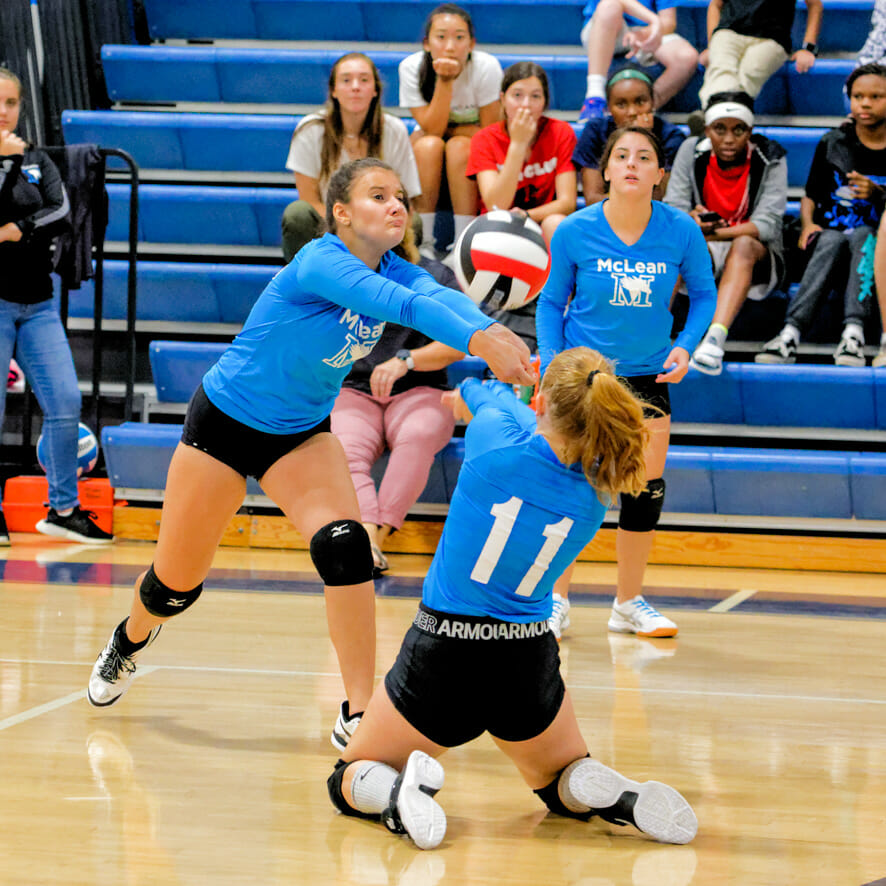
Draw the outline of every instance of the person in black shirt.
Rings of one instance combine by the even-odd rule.
[[[798,290],[788,309],[784,329],[754,357],[759,363],[794,363],[800,337],[807,332],[830,291],[844,292],[844,330],[833,359],[837,365],[864,366],[864,323],[874,303],[874,262],[875,234],[886,205],[886,65],[871,64],[856,68],[847,80],[846,89],[850,99],[851,120],[825,134],[816,148],[801,205],[800,249],[812,251]]]
[[[765,83],[789,58],[793,58],[798,73],[805,73],[813,67],[818,52],[817,43],[822,17],[822,0],[806,0],[807,22],[803,47],[792,55],[791,34],[796,4],[795,0],[710,0],[707,16],[708,48],[701,54],[700,61],[707,68],[700,92],[701,107],[705,107],[711,96],[720,92],[743,91],[755,99]]]
[[[54,238],[68,226],[69,204],[60,174],[45,152],[27,145],[15,132],[21,111],[21,83],[15,74],[0,67],[0,282],[0,365],[5,370],[14,354],[33,389],[44,416],[43,429],[47,452],[45,457],[50,510],[35,528],[43,534],[85,543],[109,543],[113,537],[95,524],[95,515],[78,507],[78,443],[81,400],[76,371],[67,337],[52,297],[52,246]],[[0,510],[0,544],[10,544],[5,519]],[[4,420],[6,385],[0,391],[0,429]]]

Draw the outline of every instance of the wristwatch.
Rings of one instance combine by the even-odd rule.
[[[808,42],[803,45],[802,49],[811,53],[817,58],[819,54],[819,48],[817,44],[810,42]]]
[[[401,360],[404,361],[408,370],[414,370],[415,366],[415,362],[410,350],[406,349],[401,349],[396,353],[396,357]]]

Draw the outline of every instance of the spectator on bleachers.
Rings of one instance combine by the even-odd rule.
[[[855,69],[847,79],[846,89],[850,99],[851,120],[825,134],[816,147],[800,209],[801,219],[800,248],[811,252],[796,295],[789,305],[784,328],[754,358],[759,363],[794,363],[800,338],[808,331],[830,291],[844,292],[843,332],[834,356],[836,365],[865,366],[864,343],[864,325],[873,305],[873,280],[864,278],[862,262],[872,245],[871,240],[880,222],[886,200],[886,66],[870,64]]]
[[[320,113],[308,114],[297,125],[292,138],[286,168],[294,172],[298,199],[285,208],[282,220],[282,242],[284,257],[287,264],[300,248],[320,234],[325,210],[325,194],[329,179],[336,170],[349,161],[369,157],[383,159],[397,171],[410,198],[416,198],[421,188],[407,129],[400,118],[382,112],[382,84],[376,65],[364,53],[352,52],[341,57],[333,65],[329,78],[327,107]]]
[[[880,222],[874,256],[874,276],[882,329],[878,353],[873,359],[872,364],[873,368],[886,368],[886,318],[886,277],[886,213],[884,213]]]
[[[705,139],[692,136],[679,149],[664,202],[690,213],[705,235],[718,284],[718,300],[711,327],[694,353],[690,365],[704,373],[717,376],[722,370],[725,342],[729,329],[746,298],[761,300],[776,288],[784,277],[783,220],[788,192],[786,151],[779,143],[753,132],[752,100],[745,92],[713,94],[705,114]]]
[[[486,212],[493,207],[503,209],[520,208],[541,227],[547,244],[561,221],[576,208],[577,182],[572,159],[576,138],[571,126],[567,122],[544,115],[550,99],[547,75],[542,67],[530,60],[513,64],[504,71],[501,87],[502,120],[482,129],[471,140],[466,176],[477,182],[481,201],[480,212]]]
[[[410,111],[417,124],[411,138],[421,181],[421,195],[415,202],[415,208],[422,218],[424,254],[435,259],[437,249],[447,246],[435,242],[436,212],[445,171],[454,222],[454,243],[477,213],[478,195],[476,183],[465,176],[472,135],[498,120],[502,70],[498,60],[491,54],[475,49],[475,32],[471,16],[457,5],[446,3],[435,8],[425,21],[423,49],[406,57],[399,65],[399,104]]]
[[[670,385],[679,383],[688,372],[690,355],[710,323],[716,302],[716,290],[705,240],[697,225],[684,213],[653,199],[653,190],[664,174],[662,149],[651,130],[634,126],[616,130],[609,138],[600,167],[609,188],[609,198],[572,214],[560,225],[552,241],[550,276],[539,298],[537,320],[542,374],[557,352],[582,345],[601,349],[633,391],[646,402],[650,441],[646,451],[646,489],[638,496],[622,496],[617,541],[618,579],[616,596],[608,624],[611,631],[649,636],[675,636],[678,627],[643,598],[643,580],[665,494],[664,467],[670,440]],[[678,275],[687,282],[690,308],[684,328],[672,343],[670,304]],[[567,622],[570,567],[557,582],[551,626],[557,637]]]
[[[355,362],[346,378],[331,415],[332,431],[342,443],[357,495],[362,524],[369,534],[376,576],[389,568],[383,551],[388,537],[402,526],[407,513],[426,486],[435,455],[450,441],[455,426],[452,411],[441,401],[441,392],[450,389],[445,368],[465,354],[410,328],[389,321],[376,345],[369,354]],[[440,284],[459,291],[454,273],[441,263],[420,256],[408,232],[402,244],[395,251],[404,258],[427,269]],[[371,468],[386,449],[390,456],[378,489],[371,475]]]
[[[873,63],[886,64],[886,0],[875,0],[874,9],[872,15],[871,28],[866,41],[859,53],[857,60],[859,66]]]
[[[688,83],[697,70],[698,53],[688,41],[676,33],[676,0],[588,0],[584,10],[585,24],[581,33],[581,42],[586,47],[588,62],[586,97],[578,117],[579,123],[606,115],[606,80],[614,56],[624,56],[645,67],[661,64],[665,69],[654,82],[654,108],[661,108]]]
[[[72,352],[53,297],[52,270],[52,241],[69,224],[69,204],[60,173],[45,152],[31,147],[15,133],[21,110],[21,83],[17,75],[0,67],[0,290],[0,366],[8,367],[14,353],[34,391],[43,414],[43,434],[47,451],[45,459],[49,499],[48,515],[37,523],[36,529],[43,534],[85,543],[108,543],[114,538],[95,524],[94,513],[80,509],[78,493],[78,445],[81,399]],[[9,544],[7,525],[0,509],[0,544]],[[0,430],[4,420],[7,388],[0,389]]]
[[[665,175],[655,194],[655,199],[661,199],[666,190],[671,169],[678,150],[685,138],[681,128],[666,121],[654,112],[653,81],[647,73],[633,66],[621,68],[606,83],[607,116],[588,120],[582,131],[572,158],[581,175],[582,189],[586,206],[605,199],[606,193],[599,168],[600,160],[608,138],[615,129],[636,124],[652,130],[661,144],[664,152]]]
[[[793,59],[798,73],[807,73],[813,66],[818,53],[817,43],[822,19],[822,0],[806,0],[807,21],[802,48],[792,54],[791,34],[796,8],[795,0],[709,0],[707,16],[708,47],[702,52],[700,60],[706,70],[699,96],[702,108],[706,107],[715,93],[743,91],[755,99],[765,83],[789,58]],[[693,131],[702,127],[702,112],[694,112],[689,121]]]
[[[547,75],[543,68],[534,62],[525,61],[513,64],[504,71],[501,86],[502,120],[484,128],[472,138],[466,174],[477,182],[481,200],[481,213],[492,209],[520,209],[541,226],[543,236],[548,246],[559,223],[576,208],[577,180],[571,157],[576,143],[575,133],[567,122],[545,116],[550,97]],[[535,327],[536,300],[514,310],[496,312],[493,316],[523,338],[534,352],[537,342]]]

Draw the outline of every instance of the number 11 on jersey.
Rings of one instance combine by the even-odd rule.
[[[505,502],[494,504],[490,510],[495,519],[493,525],[471,573],[471,579],[481,584],[487,584],[506,546],[524,502],[519,498],[514,496]],[[555,555],[567,537],[573,525],[573,519],[565,517],[558,522],[545,525],[542,530],[545,541],[534,561],[524,576],[515,592],[519,596],[531,596]]]

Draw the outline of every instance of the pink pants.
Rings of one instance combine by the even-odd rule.
[[[434,457],[451,439],[455,427],[452,412],[441,404],[441,389],[418,387],[393,396],[379,398],[348,388],[341,389],[331,416],[332,431],[343,444],[359,501],[362,522],[400,528],[410,507],[415,503],[426,485]],[[371,468],[386,449],[390,451],[389,461],[377,491],[370,473]]]

